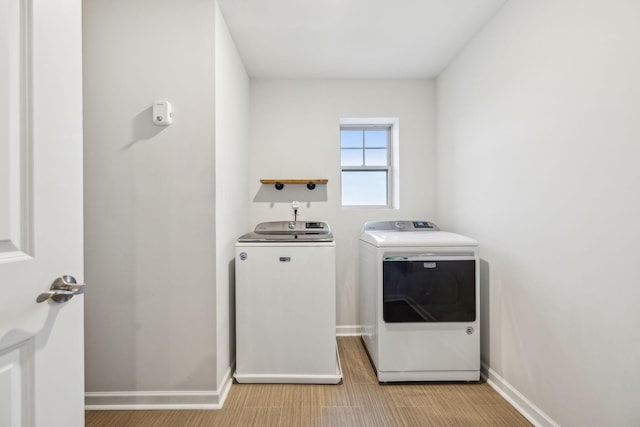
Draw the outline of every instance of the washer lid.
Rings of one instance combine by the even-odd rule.
[[[412,247],[426,246],[431,247],[474,247],[478,246],[478,242],[471,238],[450,232],[440,231],[423,232],[419,231],[400,231],[378,230],[363,231],[360,237],[360,240],[379,247]]]

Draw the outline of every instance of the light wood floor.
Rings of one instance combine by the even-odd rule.
[[[514,409],[486,383],[426,383],[378,384],[360,338],[356,337],[339,337],[338,342],[344,378],[340,385],[309,385],[233,384],[222,410],[86,411],[86,427],[109,427],[254,426],[303,427],[307,426],[348,427],[365,426],[369,427],[418,426],[468,426],[505,427],[532,426],[529,422]]]

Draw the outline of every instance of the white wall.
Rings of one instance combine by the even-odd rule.
[[[233,211],[247,211],[247,186],[242,164],[245,155],[249,84],[213,0],[166,0],[106,1],[84,0],[85,186],[85,258],[88,287],[86,298],[86,387],[89,404],[214,404],[220,397],[220,388],[230,362],[229,260],[233,258],[229,249],[240,231],[245,232],[248,214],[228,219]],[[150,106],[154,99],[167,99],[174,105],[174,124],[166,128],[152,125]]]
[[[358,302],[358,237],[364,221],[380,219],[415,218],[433,219],[435,211],[435,139],[434,82],[426,80],[251,80],[250,153],[249,180],[251,203],[250,215],[252,226],[261,221],[293,219],[290,200],[300,200],[299,220],[326,220],[333,230],[336,242],[337,262],[337,323],[340,331],[352,332],[357,324]],[[342,208],[340,204],[340,184],[339,119],[350,117],[398,117],[400,129],[400,209],[376,209]],[[262,186],[258,180],[269,178],[327,178],[326,197],[323,201],[306,202],[311,197],[317,197],[323,189],[319,188],[311,192],[304,187],[287,186],[275,197],[288,201],[271,203],[275,190]]]
[[[513,387],[510,394],[543,425],[555,423],[565,426],[640,425],[640,374],[636,366],[640,359],[638,262],[640,234],[640,167],[640,25],[640,3],[633,1],[511,0],[438,79],[438,220],[443,226],[479,239],[483,261],[483,361],[491,367],[490,378],[502,387]]]
[[[249,230],[248,169],[249,92],[250,86],[249,79],[224,20],[216,3],[215,36],[215,124],[216,140],[215,161],[216,251],[216,309],[217,335],[216,344],[218,357],[217,366],[218,382],[233,373],[228,370],[235,359],[235,311],[234,307],[235,253],[235,242],[238,237]]]

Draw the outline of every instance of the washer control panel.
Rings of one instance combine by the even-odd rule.
[[[285,234],[330,234],[331,232],[329,225],[325,222],[315,221],[271,221],[261,223],[256,226],[254,232],[260,234],[270,235]]]

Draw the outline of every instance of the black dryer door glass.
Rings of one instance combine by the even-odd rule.
[[[425,322],[463,322],[476,321],[475,260],[419,261],[414,260],[404,261],[383,261],[383,318],[385,322],[392,323]]]

